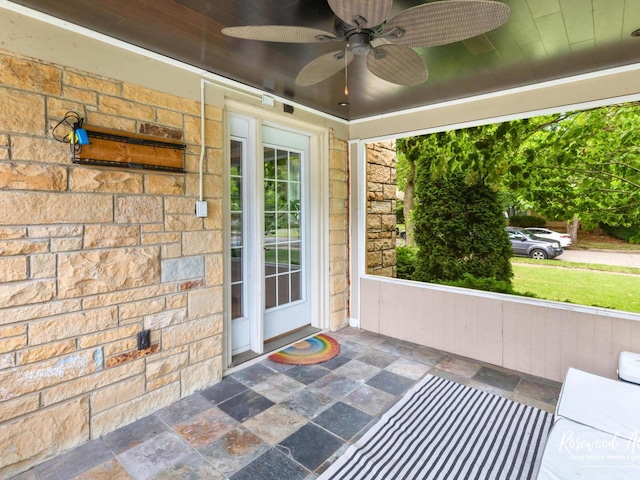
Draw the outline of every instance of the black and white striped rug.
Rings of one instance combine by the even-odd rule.
[[[522,480],[535,478],[546,438],[553,421],[553,414],[435,376],[428,375],[416,385],[393,407],[355,444],[350,447],[318,480],[387,480],[396,479],[453,480],[468,479],[487,480],[491,479]]]

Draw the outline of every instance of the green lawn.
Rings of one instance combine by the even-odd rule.
[[[514,276],[513,285],[515,290],[523,294],[532,293],[538,298],[613,309],[631,312],[640,313],[640,275],[588,270],[581,268],[552,267],[547,264],[530,265],[513,263]]]

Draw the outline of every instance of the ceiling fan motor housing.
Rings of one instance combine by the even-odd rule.
[[[351,52],[355,55],[365,55],[371,50],[371,46],[370,42],[371,38],[370,34],[366,32],[357,32],[350,35],[349,40],[349,48]]]

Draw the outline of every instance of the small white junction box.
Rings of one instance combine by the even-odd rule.
[[[196,213],[196,217],[207,217],[207,202],[205,201],[196,201],[196,207],[195,209]]]

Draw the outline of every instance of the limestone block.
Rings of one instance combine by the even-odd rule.
[[[148,361],[147,363],[146,376],[147,380],[151,380],[159,378],[181,370],[187,366],[189,361],[189,356],[188,352],[179,352],[169,357],[168,357],[153,361]]]
[[[180,372],[175,372],[170,374],[154,379],[147,380],[147,391],[150,392],[154,390],[164,387],[164,386],[175,382],[178,384],[180,383]]]
[[[173,110],[179,112],[189,113],[193,115],[200,115],[200,106],[198,102],[173,95],[154,90],[142,86],[126,83],[123,86],[122,97],[141,103],[151,105],[159,106],[169,110]]]
[[[19,325],[13,324],[6,326],[0,327],[0,339],[15,336],[22,335],[27,333],[27,329],[26,325]]]
[[[96,350],[87,350],[85,351],[75,352],[65,356],[36,363],[14,367],[0,372],[0,402],[21,396],[72,380],[95,372],[103,366],[96,359]]]
[[[22,348],[27,345],[27,335],[21,335],[7,338],[0,338],[0,354],[6,353],[13,352]]]
[[[346,230],[347,226],[347,215],[344,213],[334,213],[330,214],[329,221],[329,227],[330,231],[341,230]]]
[[[27,238],[27,228],[22,228],[11,227],[7,228],[0,228],[0,240],[12,239],[23,238]]]
[[[164,125],[168,125],[182,128],[183,122],[183,117],[182,113],[161,108],[156,108],[156,120],[160,123]]]
[[[60,237],[79,237],[83,235],[83,225],[53,225],[51,226],[30,226],[28,229],[28,236],[31,238],[41,238],[46,239]]]
[[[47,108],[48,118],[51,119],[49,123],[49,130],[51,131],[56,124],[70,111],[81,112],[83,111],[83,105],[79,102],[61,98],[47,97]]]
[[[205,287],[206,283],[204,279],[200,279],[198,280],[190,280],[183,282],[181,282],[178,286],[179,291],[183,291],[200,288]]]
[[[179,214],[194,215],[195,211],[195,198],[189,198],[181,196],[177,197],[174,196],[165,198],[165,212],[168,214]]]
[[[31,394],[33,395],[28,395],[12,400],[0,403],[0,423],[37,410],[40,403],[38,394]]]
[[[23,256],[16,256],[14,257],[0,257],[0,283],[10,282],[24,280],[28,279],[28,274],[27,265],[28,267],[27,257]]]
[[[123,352],[129,351],[137,348],[137,342],[136,338],[131,337],[133,338],[129,338],[114,342],[104,346],[103,349],[105,357],[113,356]]]
[[[121,99],[121,98],[104,95],[100,95],[99,100],[98,111],[103,113],[133,118],[140,120],[155,120],[155,113],[153,107],[139,103]]]
[[[75,339],[68,339],[66,340],[49,343],[35,347],[25,349],[17,352],[17,364],[22,365],[41,361],[55,357],[67,354],[76,350],[76,343]]]
[[[330,297],[330,312],[333,312],[344,311],[346,307],[346,300],[345,295],[341,294],[342,295],[334,295]]]
[[[180,383],[176,383],[170,384],[122,404],[106,410],[93,416],[91,420],[91,432],[92,438],[97,438],[120,427],[128,424],[142,417],[152,413],[177,401],[180,397]]]
[[[224,258],[222,254],[214,254],[205,256],[206,282],[209,286],[222,285],[224,278]]]
[[[396,251],[393,249],[389,249],[391,250],[387,250],[383,251],[383,257],[382,266],[385,267],[395,266],[396,264]]]
[[[370,213],[389,214],[393,213],[392,204],[391,202],[381,201],[372,201],[371,204],[371,209]]]
[[[136,121],[132,119],[111,115],[90,111],[89,110],[86,123],[87,124],[129,132],[134,132],[136,129]]]
[[[187,306],[187,294],[179,294],[177,295],[168,296],[166,300],[167,304],[167,309],[175,309]]]
[[[182,393],[185,397],[199,390],[214,384],[218,382],[222,377],[222,357],[218,356],[197,364],[188,367],[182,371],[181,378],[181,383]]]
[[[140,230],[139,226],[98,225],[89,225],[85,228],[84,241],[84,248],[104,248],[128,246],[134,246],[139,244],[140,234]]]
[[[70,177],[70,190],[80,192],[96,192],[119,193],[142,193],[143,189],[143,176],[139,174],[114,170],[88,168],[83,166],[71,170]]]
[[[194,144],[200,146],[202,142],[201,130],[201,121],[200,117],[188,116],[185,115],[185,143],[190,144]],[[223,144],[222,141],[222,122],[208,119],[205,122],[205,144],[208,146],[221,148]]]
[[[107,223],[113,221],[113,201],[111,196],[82,194],[33,192],[22,192],[8,191],[2,193],[3,207],[0,211],[0,224],[7,225],[23,225],[27,223],[34,225],[65,223]],[[77,207],[82,204],[82,208]]]
[[[220,333],[220,322],[216,320],[216,316],[212,316],[190,321],[177,325],[168,327],[162,331],[162,344],[164,349],[169,349],[188,344],[191,342],[216,335]]]
[[[191,363],[197,363],[214,357],[222,354],[222,335],[216,335],[218,336],[211,337],[194,342],[189,345],[189,358]]]
[[[155,330],[178,324],[184,322],[187,318],[187,312],[186,308],[181,308],[179,309],[169,310],[149,315],[145,315],[143,318],[144,324],[144,329],[148,329]]]
[[[83,377],[71,380],[48,389],[42,392],[42,405],[47,406],[60,402],[64,400],[98,390],[108,385],[116,383],[125,379],[139,375],[144,372],[144,359],[140,359],[112,368],[104,369]]]
[[[346,170],[343,170],[333,168],[329,170],[329,180],[331,181],[348,182],[349,176]]]
[[[218,253],[222,251],[222,231],[190,231],[183,233],[182,251],[185,256],[206,254],[207,253]]]
[[[160,281],[159,248],[154,246],[135,248],[124,248],[112,250],[91,250],[79,252],[63,253],[59,255],[58,278],[58,298],[65,298],[81,296],[155,284]]]
[[[346,291],[347,282],[345,276],[341,275],[337,275],[339,276],[334,276],[330,277],[330,294],[333,295],[342,293]]]
[[[337,245],[346,244],[346,231],[336,230],[335,231],[331,231],[329,235],[329,241],[330,245]]]
[[[90,76],[83,73],[72,71],[68,69],[64,71],[63,84],[83,89],[99,92],[105,94],[116,95],[120,95],[122,90],[122,85],[118,82],[94,76]]]
[[[97,101],[98,95],[96,92],[74,87],[69,85],[63,85],[63,89],[62,94],[63,98],[81,103],[83,105],[97,106]]]
[[[370,251],[368,252],[367,253],[367,267],[374,267],[382,264],[382,252],[380,251]]]
[[[204,276],[205,265],[203,256],[195,256],[191,257],[183,257],[175,259],[163,260],[161,264],[162,273],[161,278],[161,282],[171,282],[189,279],[199,278]]]
[[[158,223],[163,221],[163,215],[162,198],[155,196],[127,196],[116,198],[115,207],[115,219],[116,223]]]
[[[60,95],[61,91],[61,82],[62,74],[61,69],[48,65],[29,60],[6,56],[0,57],[0,84],[4,84],[13,86],[23,90],[27,90],[54,95]]]
[[[140,123],[138,129],[138,133],[164,138],[176,140],[182,140],[183,137],[183,133],[181,129],[171,128],[153,123],[148,123]]]
[[[168,259],[171,258],[176,258],[182,256],[182,249],[181,244],[170,244],[166,245],[161,245],[161,252],[162,258]]]
[[[82,249],[83,240],[80,236],[76,238],[57,238],[51,239],[51,252],[60,252],[77,251]]]
[[[383,195],[385,199],[394,200],[396,200],[397,196],[397,188],[395,184],[395,181],[393,181],[392,184],[384,185],[383,188]],[[392,176],[395,175],[395,168],[390,171],[392,172]]]
[[[11,112],[11,115],[0,115],[0,131],[12,133],[19,133],[42,136],[46,134],[46,128],[44,112],[44,97],[40,95],[0,87],[0,112]]]
[[[346,262],[348,258],[348,253],[345,245],[340,245],[336,246],[330,246],[329,251],[329,262],[339,261]]]
[[[30,273],[32,279],[54,278],[56,274],[56,264],[57,256],[54,254],[42,254],[38,255],[29,255]]]
[[[208,149],[205,159],[206,167],[206,172],[210,174],[222,176],[224,172],[223,166],[224,164],[224,156],[222,148],[215,148],[213,149]]]
[[[15,163],[0,164],[0,189],[17,190],[37,190],[60,191],[66,190],[67,184],[67,172],[66,168],[50,165],[25,164]]]
[[[189,214],[167,214],[165,217],[165,226],[166,230],[172,232],[179,231],[202,230],[203,226],[203,219],[196,217],[194,213]],[[193,202],[191,207],[195,208]]]
[[[223,311],[223,286],[217,286],[208,288],[200,289],[189,292],[188,301],[188,305],[189,315],[191,319],[199,318],[212,315]]]
[[[68,144],[58,142],[51,138],[38,138],[13,135],[11,137],[11,145],[12,159],[15,161],[26,161],[51,164],[71,164],[71,155]]]
[[[381,216],[382,224],[382,229],[388,231],[395,231],[396,225],[396,217],[395,213],[390,215],[383,215]]]
[[[83,299],[83,305],[85,309],[101,307],[101,306],[116,305],[123,303],[163,296],[177,292],[174,284],[161,284],[121,291],[112,292]]]
[[[329,209],[330,215],[335,214],[342,214],[346,213],[347,209],[347,203],[346,199],[340,198],[341,199],[334,198],[330,198],[329,203]]]
[[[49,244],[45,241],[17,240],[10,240],[6,241],[0,241],[0,256],[23,255],[35,253],[49,252]]]
[[[139,375],[125,380],[116,384],[108,386],[93,393],[90,397],[92,415],[139,397],[145,393],[145,379],[144,375]]]
[[[378,165],[372,164],[367,165],[367,181],[372,182],[378,183],[385,184],[391,183],[391,170],[389,167]]]
[[[86,334],[78,339],[78,347],[82,349],[107,344],[119,340],[127,338],[135,338],[136,334],[140,331],[139,325],[126,325],[92,334]]]
[[[348,198],[348,188],[346,182],[342,182],[332,181],[330,184],[330,197],[335,198],[343,199]]]
[[[75,337],[86,334],[116,327],[117,325],[117,311],[116,307],[107,307],[101,309],[76,312],[32,322],[29,329],[29,345],[38,345],[58,340]]]
[[[180,175],[168,174],[164,175],[156,174],[145,174],[145,191],[147,194],[168,195],[184,195],[185,183],[184,175]],[[193,203],[190,207],[194,208]]]
[[[7,479],[47,459],[88,440],[89,436],[89,403],[87,398],[80,398],[51,408],[45,409],[10,423],[0,425],[0,436],[3,440],[0,444],[0,476]]]
[[[6,354],[0,355],[0,370],[6,369],[15,366],[15,357],[14,353],[10,353]]]
[[[142,245],[173,244],[177,244],[178,246],[181,239],[181,234],[176,232],[172,233],[156,233],[142,234]]]
[[[345,171],[347,170],[347,156],[345,152],[337,150],[330,150],[329,168],[333,169]]]
[[[330,327],[331,331],[335,331],[340,329],[348,325],[349,321],[346,315],[346,312],[342,311],[338,311],[330,314]]]
[[[120,304],[118,307],[119,311],[119,317],[121,321],[152,314],[163,311],[165,308],[165,298],[151,298],[143,300]]]
[[[5,283],[0,283],[0,304],[4,307],[10,307],[51,301],[55,294],[56,285],[54,280],[39,280],[37,281],[32,281]],[[0,324],[8,323],[16,320],[3,314],[0,318]]]
[[[51,301],[44,304],[38,304],[13,308],[7,308],[3,310],[3,315],[0,315],[0,325],[17,322],[27,321],[70,312],[78,311],[82,308],[82,304],[81,300],[66,300],[64,301]],[[49,282],[54,288],[56,282]],[[34,288],[31,282],[27,288]],[[35,283],[36,287],[42,285],[39,283]]]
[[[332,275],[342,275],[346,273],[347,271],[347,264],[348,266],[346,256],[344,260],[338,261],[330,262],[329,269],[329,274]]]

